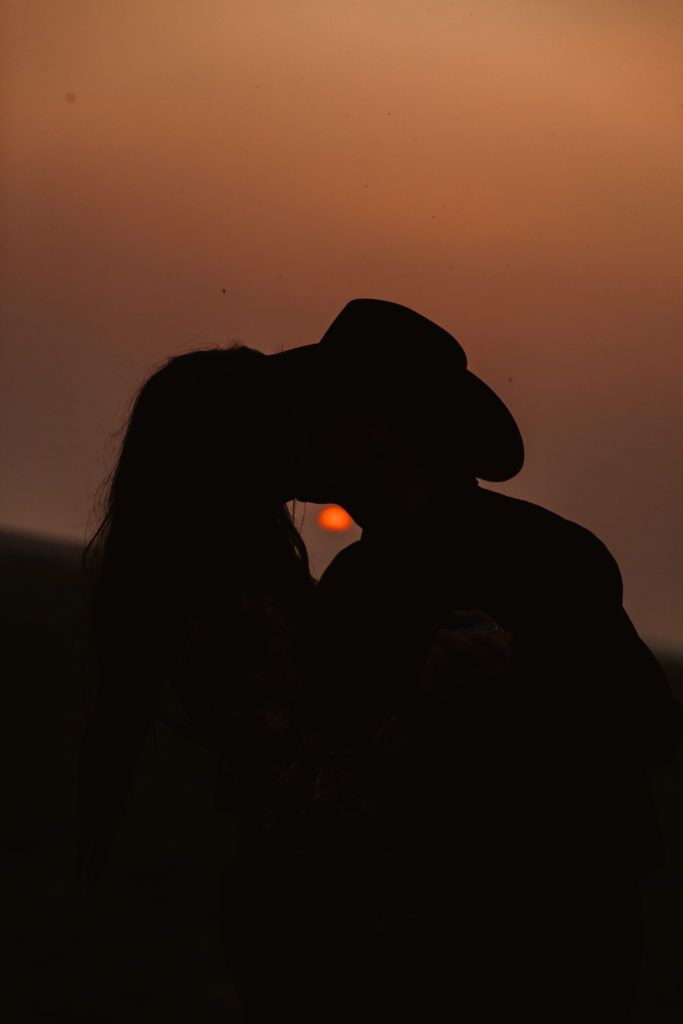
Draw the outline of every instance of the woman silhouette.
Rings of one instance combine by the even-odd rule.
[[[81,822],[76,874],[86,891],[99,883],[108,864],[116,832],[131,793],[140,754],[159,707],[163,687],[172,685],[190,720],[195,736],[221,753],[218,803],[239,815],[241,828],[240,866],[255,854],[261,831],[278,824],[286,804],[293,807],[311,783],[305,771],[302,687],[306,674],[304,634],[314,585],[302,540],[278,491],[285,462],[286,415],[263,370],[267,356],[244,346],[185,353],[169,360],[143,384],[135,399],[116,466],[108,481],[104,516],[86,551],[86,567],[93,580],[91,616],[98,685],[78,754],[78,790]],[[285,781],[277,774],[299,757],[302,763]],[[230,879],[236,876],[237,860],[230,865]]]
[[[315,582],[309,570],[306,549],[286,507],[284,477],[291,472],[288,411],[270,378],[267,356],[244,345],[190,352],[170,359],[143,384],[135,398],[117,462],[107,484],[104,515],[86,550],[86,568],[92,579],[91,628],[97,672],[97,691],[78,750],[77,782],[81,824],[76,866],[76,880],[86,894],[103,879],[132,789],[141,752],[169,685],[183,708],[194,739],[218,751],[217,807],[238,816],[239,850],[225,867],[222,880],[222,943],[248,1021],[263,1021],[289,1007],[303,1020],[335,1019],[359,1007],[346,971],[362,976],[360,961],[353,968],[351,957],[366,957],[348,900],[353,875],[341,834],[352,823],[372,818],[372,800],[361,786],[351,786],[347,751],[332,748],[329,739],[330,708],[314,676],[310,640]],[[338,882],[342,873],[350,880],[345,891]]]

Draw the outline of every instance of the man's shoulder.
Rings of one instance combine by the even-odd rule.
[[[536,503],[489,490],[481,489],[486,510],[481,521],[497,533],[499,554],[519,569],[538,580],[554,576],[590,580],[613,591],[615,597],[622,595],[622,580],[618,564],[604,541],[586,526]]]
[[[564,547],[589,556],[593,553],[598,556],[608,550],[603,541],[587,527],[552,510],[530,501],[487,489],[481,488],[482,499],[486,506],[486,521],[495,524],[507,538],[526,542],[530,547],[545,550],[549,547]]]

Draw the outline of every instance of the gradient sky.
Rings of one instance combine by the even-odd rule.
[[[133,390],[167,355],[238,339],[267,351],[317,340],[348,299],[368,295],[405,303],[445,326],[463,343],[472,369],[507,401],[524,434],[528,460],[510,483],[482,485],[536,502],[588,527],[608,545],[623,571],[626,607],[647,642],[683,647],[681,454],[683,381],[681,156],[683,7],[678,0],[430,0],[115,0],[23,0],[2,5],[2,163],[0,524],[82,540],[91,526],[94,490],[112,462],[112,441]],[[337,536],[316,541],[310,515],[307,536],[316,544],[340,544]]]

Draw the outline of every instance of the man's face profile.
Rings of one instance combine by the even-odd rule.
[[[322,503],[341,500],[346,493],[364,486],[372,476],[381,457],[389,426],[388,418],[379,414],[371,415],[356,406],[345,403],[335,407],[321,408],[313,422],[303,429],[299,420],[299,428],[293,437],[295,449],[290,456],[291,462],[296,468],[297,500]]]

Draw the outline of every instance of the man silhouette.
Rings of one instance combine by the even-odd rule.
[[[349,301],[319,342],[271,356],[271,364],[291,398],[295,434],[290,498],[343,505],[363,529],[362,538],[339,553],[319,582],[317,636],[331,726],[346,743],[383,748],[395,770],[386,772],[383,827],[398,853],[368,974],[356,982],[354,1020],[371,1019],[374,1013],[413,1015],[423,1020],[499,1021],[515,1012],[537,1021],[620,1021],[634,1003],[642,949],[642,913],[637,884],[664,861],[663,844],[646,775],[647,765],[668,763],[680,739],[683,716],[657,663],[622,607],[622,579],[608,548],[589,530],[539,506],[483,488],[477,480],[506,481],[520,471],[524,456],[520,430],[502,401],[468,369],[465,353],[450,333],[405,306],[372,298]],[[391,734],[376,732],[388,709],[393,711],[394,760]]]

